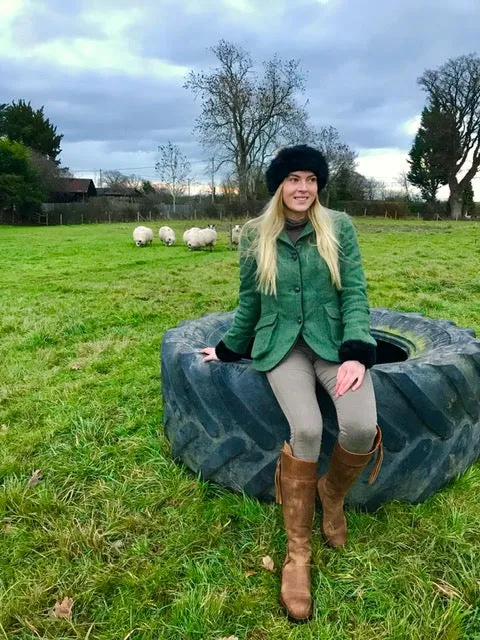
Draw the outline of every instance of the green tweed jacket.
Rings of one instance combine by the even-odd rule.
[[[321,358],[334,362],[359,359],[368,368],[375,363],[375,339],[370,335],[369,312],[365,280],[355,230],[348,214],[329,210],[339,242],[339,260],[342,288],[338,291],[332,283],[328,266],[318,253],[314,229],[308,221],[294,245],[286,232],[282,231],[277,241],[277,296],[259,293],[256,284],[256,262],[253,256],[245,256],[245,243],[240,249],[240,274],[239,305],[230,328],[216,347],[217,356],[224,361],[239,360],[254,342],[251,351],[254,368],[260,371],[270,371],[287,355],[301,335],[310,348]]]

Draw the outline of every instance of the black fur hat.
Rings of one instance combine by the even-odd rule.
[[[265,177],[268,190],[271,195],[275,193],[278,187],[289,174],[295,171],[310,171],[317,176],[318,193],[325,187],[328,181],[328,166],[325,158],[323,154],[315,148],[305,145],[299,145],[282,148],[271,162],[266,171]]]

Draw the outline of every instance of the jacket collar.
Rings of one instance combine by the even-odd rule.
[[[307,223],[300,233],[297,239],[297,242],[303,237],[313,232],[313,227],[309,219]],[[285,229],[283,229],[277,239],[281,241],[294,247],[294,245],[290,238]]]

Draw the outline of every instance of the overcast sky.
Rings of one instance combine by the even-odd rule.
[[[191,162],[197,179],[203,180],[208,153],[200,148],[191,131],[200,106],[183,86],[187,72],[216,66],[209,48],[223,38],[241,45],[259,62],[278,54],[282,58],[298,58],[307,76],[308,110],[313,124],[336,126],[342,139],[359,153],[359,171],[392,184],[403,169],[426,97],[416,82],[426,68],[437,68],[449,58],[477,51],[480,33],[480,1],[474,0],[216,0],[138,0],[136,4],[123,0],[0,0],[0,103],[23,98],[41,107],[63,136],[61,161],[80,177],[94,177],[95,171],[116,169],[154,180],[157,146],[170,140],[179,145]],[[480,179],[473,183],[480,198]]]

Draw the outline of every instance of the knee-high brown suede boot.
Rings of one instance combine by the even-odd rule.
[[[282,504],[284,523],[288,541],[287,554],[282,572],[282,583],[280,599],[290,618],[297,622],[307,621],[312,616],[312,605],[310,589],[311,540],[312,528],[315,506],[317,463],[305,461],[293,456],[292,450],[289,444],[285,443],[281,451],[275,476],[276,494],[277,503]]]
[[[319,479],[317,486],[323,510],[323,533],[328,543],[334,547],[342,547],[346,544],[347,529],[344,511],[344,499],[350,489],[372,457],[377,451],[377,460],[370,476],[369,483],[373,484],[378,474],[383,458],[382,435],[379,426],[371,450],[366,453],[357,453],[349,452],[336,441],[326,474]]]

